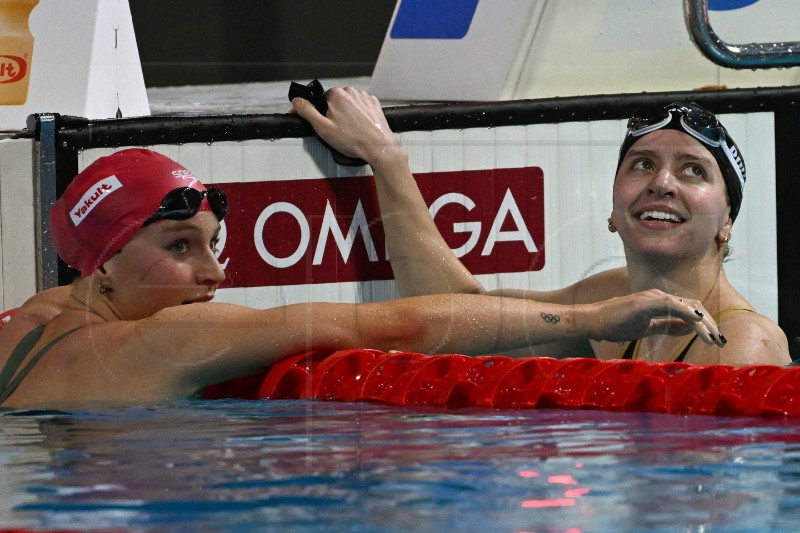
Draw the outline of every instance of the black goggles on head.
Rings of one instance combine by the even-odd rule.
[[[161,219],[180,220],[185,220],[192,217],[198,213],[204,197],[207,197],[211,209],[219,221],[228,213],[228,202],[226,193],[218,188],[212,188],[202,191],[189,187],[179,187],[167,193],[156,211],[145,221],[145,225]]]
[[[703,109],[679,104],[674,104],[666,108],[659,109],[639,110],[627,122],[628,134],[634,137],[639,137],[670,125],[676,119],[682,130],[707,145],[714,148],[720,147],[726,143],[727,133],[715,115]]]

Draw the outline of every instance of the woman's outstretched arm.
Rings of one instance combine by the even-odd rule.
[[[448,293],[481,293],[485,290],[452,252],[436,227],[410,170],[406,151],[388,125],[379,101],[375,97],[352,88],[333,88],[326,93],[329,107],[327,115],[323,117],[308,101],[297,98],[292,102],[294,111],[310,122],[319,135],[335,148],[348,155],[365,159],[373,169],[393,272],[401,295],[408,296]]]

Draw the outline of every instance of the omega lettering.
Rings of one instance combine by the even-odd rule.
[[[220,258],[223,262],[228,259],[226,288],[272,287],[311,284],[391,280],[393,276],[383,227],[371,177],[354,176],[327,180],[307,179],[225,183],[224,188],[233,205],[243,206],[231,212],[226,220],[230,234]],[[430,213],[445,241],[473,274],[489,274],[538,271],[545,263],[543,171],[538,167],[519,168],[423,173],[415,175]]]
[[[307,215],[297,205],[287,202],[277,202],[265,207],[256,221],[253,234],[255,247],[262,260],[273,267],[284,269],[296,265],[309,250],[312,240],[312,229]],[[341,231],[329,200],[326,205],[313,254],[312,265],[318,266],[324,264],[324,254],[328,240],[332,238],[342,259],[347,263],[355,244],[357,234],[361,234],[368,262],[376,262],[380,260],[361,200],[358,201],[346,234]],[[480,252],[483,257],[492,254],[497,242],[520,242],[528,253],[537,253],[538,249],[511,190],[507,189],[486,235],[484,245]],[[264,232],[268,219],[279,212],[292,216],[300,232],[299,241],[290,254],[284,257],[279,257],[270,252],[264,239]],[[467,243],[452,250],[458,258],[462,257],[475,250],[485,226],[479,221],[452,223],[454,233],[468,233]],[[436,199],[429,208],[431,215],[435,220],[440,210],[448,204],[462,205],[471,211],[476,205],[469,196],[459,193],[447,193]],[[515,230],[502,230],[503,223],[509,219],[514,222]]]

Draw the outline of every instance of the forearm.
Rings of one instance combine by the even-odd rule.
[[[493,298],[476,295],[438,295],[412,298],[375,304],[365,304],[364,320],[358,323],[359,331],[357,335],[367,342],[364,346],[385,350],[397,350],[430,353],[488,354],[555,341],[570,339],[586,339],[597,334],[598,328],[588,306],[564,306],[517,299]],[[382,324],[378,329],[376,323]]]
[[[447,293],[480,293],[485,290],[453,253],[437,229],[424,200],[410,171],[405,150],[398,146],[394,146],[373,157],[370,162],[373,169],[392,268],[401,296],[410,296]]]
[[[366,305],[384,306],[385,316],[363,322],[367,327],[363,332],[363,336],[378,335],[370,338],[372,347],[435,353],[494,353],[532,345],[578,339],[617,342],[645,337],[657,333],[662,334],[683,335],[692,330],[699,334],[703,342],[722,346],[727,342],[720,334],[716,324],[699,301],[678,298],[654,289],[627,296],[589,304],[562,305],[523,299],[461,294],[427,296]],[[381,333],[401,331],[405,336],[381,338]]]

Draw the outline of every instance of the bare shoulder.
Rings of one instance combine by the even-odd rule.
[[[709,347],[697,354],[699,360],[694,362],[706,364],[755,365],[778,365],[782,366],[791,363],[786,335],[776,323],[767,317],[756,312],[731,313],[719,321],[720,332],[725,336],[728,342],[723,348]]]
[[[36,321],[43,323],[49,320],[64,310],[70,298],[71,287],[67,286],[60,286],[40,292],[27,300],[14,315],[15,319],[24,318],[30,321]]]
[[[0,329],[0,361],[18,343],[20,339],[33,329],[50,321],[57,316],[65,309],[70,296],[70,287],[57,287],[37,294],[29,299],[11,316],[11,320]]]

